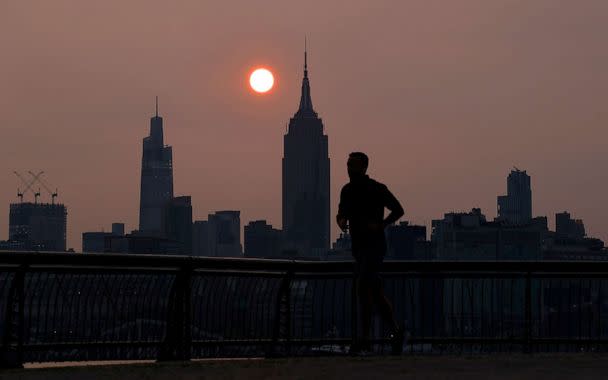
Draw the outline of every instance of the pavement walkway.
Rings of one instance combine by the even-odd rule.
[[[84,365],[68,367],[42,368],[28,368],[17,370],[0,370],[0,379],[48,380],[71,379],[107,379],[111,380],[144,379],[148,380],[157,379],[183,380],[220,379],[250,380],[265,379],[319,379],[324,380],[379,379],[465,379],[469,380],[484,379],[550,380],[573,379],[579,380],[592,379],[608,379],[608,354],[586,354],[542,354],[524,355],[520,354],[477,356],[418,356],[354,358],[348,357],[328,357],[273,359],[212,360],[184,362],[149,363],[102,365]]]

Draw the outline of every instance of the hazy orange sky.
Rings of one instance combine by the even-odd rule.
[[[4,1],[0,6],[0,179],[0,240],[8,236],[8,204],[17,200],[18,180],[11,171],[44,170],[47,182],[59,189],[59,199],[68,206],[68,246],[81,251],[81,232],[109,229],[112,221],[125,221],[127,230],[137,228],[142,137],[147,136],[157,94],[165,124],[165,142],[173,146],[175,195],[192,195],[194,219],[205,219],[209,212],[225,209],[241,210],[242,225],[253,219],[268,219],[274,226],[281,226],[281,163],[285,126],[299,103],[304,35],[309,37],[309,65],[313,103],[325,124],[331,159],[332,215],[336,211],[338,191],[346,180],[345,159],[349,151],[362,150],[370,154],[370,175],[387,184],[406,207],[406,220],[426,224],[448,212],[480,207],[489,218],[496,216],[496,196],[506,192],[506,176],[514,165],[532,175],[533,215],[548,215],[552,229],[555,212],[566,210],[584,221],[589,235],[608,240],[607,172],[608,108],[608,1],[600,0],[435,1],[431,0],[379,1],[102,1]],[[249,71],[262,64],[275,72],[276,87],[268,96],[253,95],[247,84]]]

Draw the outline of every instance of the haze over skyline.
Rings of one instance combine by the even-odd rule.
[[[309,73],[315,108],[325,125],[331,161],[331,215],[335,215],[340,187],[347,181],[345,162],[349,151],[364,150],[370,157],[370,175],[387,184],[405,207],[405,220],[428,225],[448,211],[480,207],[489,218],[496,216],[496,196],[506,193],[506,176],[514,165],[532,175],[533,215],[547,215],[553,229],[555,213],[565,210],[584,220],[588,235],[608,240],[608,208],[605,204],[607,155],[608,50],[603,40],[608,30],[608,3],[601,1],[464,1],[456,3],[417,0],[404,2],[351,2],[339,4],[313,1],[289,4],[281,1],[224,3],[207,6],[195,1],[166,4],[159,2],[122,2],[86,3],[66,1],[3,4],[0,14],[0,42],[4,52],[0,67],[0,129],[0,171],[3,177],[0,198],[0,239],[7,237],[8,209],[20,184],[11,171],[44,170],[47,182],[59,189],[59,200],[68,206],[68,246],[79,250],[82,231],[108,230],[112,221],[125,221],[127,230],[137,229],[142,138],[148,134],[149,120],[154,114],[154,96],[159,95],[159,113],[164,119],[165,143],[173,146],[175,195],[192,195],[195,221],[218,209],[241,210],[241,223],[260,218],[281,227],[281,163],[284,129],[299,102],[304,34],[309,38]],[[253,94],[247,82],[250,71],[261,64],[274,70],[276,87],[267,95]],[[332,241],[338,232],[332,224]]]

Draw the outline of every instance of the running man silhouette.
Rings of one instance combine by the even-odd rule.
[[[386,250],[386,244],[384,230],[387,226],[397,221],[404,213],[402,206],[385,185],[370,178],[366,173],[369,161],[367,155],[361,152],[354,152],[349,155],[347,163],[347,168],[350,181],[341,189],[339,208],[336,220],[339,227],[344,231],[350,229],[352,244],[352,254],[355,260],[355,273],[358,297],[360,303],[362,324],[362,335],[360,340],[353,342],[350,349],[350,354],[358,354],[371,351],[370,334],[373,308],[375,304],[383,320],[391,326],[392,330],[391,338],[392,354],[401,354],[404,337],[404,332],[395,319],[391,303],[385,296],[381,279],[379,274]],[[384,208],[390,209],[390,214],[384,219]]]

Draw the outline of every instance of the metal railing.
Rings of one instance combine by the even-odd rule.
[[[193,358],[344,354],[358,330],[356,295],[353,285],[352,263],[134,255],[40,253],[0,253],[0,311],[1,363],[3,367],[19,366],[25,362],[131,359],[186,360]],[[604,351],[608,345],[608,262],[499,261],[467,262],[462,261],[440,262],[385,262],[383,270],[384,287],[393,304],[398,320],[405,325],[408,334],[404,352],[417,353],[576,351]],[[388,353],[387,327],[378,321],[374,325],[374,350]]]

